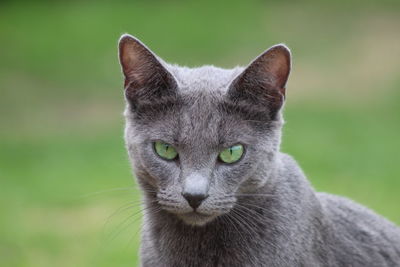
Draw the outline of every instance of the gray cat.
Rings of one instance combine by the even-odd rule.
[[[281,112],[285,97],[285,87],[291,67],[291,53],[285,45],[273,46],[259,56],[245,68],[223,69],[210,66],[187,68],[165,63],[138,40],[129,35],[122,35],[119,44],[119,58],[125,78],[126,118],[125,140],[128,152],[139,184],[144,194],[145,209],[142,230],[141,259],[142,266],[168,267],[223,266],[291,266],[400,266],[400,229],[390,222],[362,206],[344,198],[315,192],[297,164],[290,156],[279,152],[282,126],[283,122]]]

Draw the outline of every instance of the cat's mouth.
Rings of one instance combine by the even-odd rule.
[[[186,223],[191,225],[200,226],[204,225],[212,220],[218,216],[215,214],[207,214],[201,213],[197,211],[190,211],[192,212],[178,214],[176,215]]]

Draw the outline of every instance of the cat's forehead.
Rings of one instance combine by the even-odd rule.
[[[211,65],[194,68],[182,67],[174,65],[170,65],[168,68],[178,83],[180,90],[184,92],[189,91],[191,92],[196,91],[213,91],[217,90],[222,91],[226,91],[232,81],[244,68],[238,67],[231,69],[225,69],[216,67]]]
[[[199,145],[205,148],[211,148],[234,143],[241,141],[245,143],[249,143],[251,138],[250,133],[255,133],[249,129],[249,125],[227,110],[224,109],[223,105],[225,97],[225,92],[218,90],[209,91],[205,90],[193,90],[189,92],[182,92],[181,97],[182,104],[177,112],[173,115],[169,116],[169,120],[175,120],[175,128],[171,129],[177,140],[180,145],[186,145],[190,146]]]

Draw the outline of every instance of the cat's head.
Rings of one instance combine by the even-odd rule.
[[[290,51],[285,45],[273,46],[259,56],[245,68],[224,69],[208,66],[197,68],[189,68],[166,64],[138,40],[129,35],[122,35],[119,44],[119,57],[125,79],[126,119],[125,139],[129,155],[139,183],[147,196],[163,209],[173,213],[187,223],[194,225],[203,225],[220,215],[227,213],[234,207],[239,195],[251,192],[265,184],[276,163],[276,154],[279,149],[282,122],[281,111],[285,96],[285,87],[290,70]]]

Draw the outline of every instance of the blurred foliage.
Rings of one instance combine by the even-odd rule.
[[[295,156],[317,189],[351,197],[400,224],[400,182],[398,175],[400,116],[400,60],[400,9],[398,1],[206,1],[1,1],[0,6],[0,204],[2,215],[0,221],[0,266],[136,266],[138,261],[140,218],[140,194],[132,178],[122,139],[123,119],[122,79],[117,59],[117,40],[122,33],[128,32],[138,37],[165,60],[183,65],[195,66],[209,64],[227,67],[245,64],[272,44],[283,42],[292,48],[294,65],[288,88],[288,101],[285,108],[286,126],[283,139],[283,150]]]

